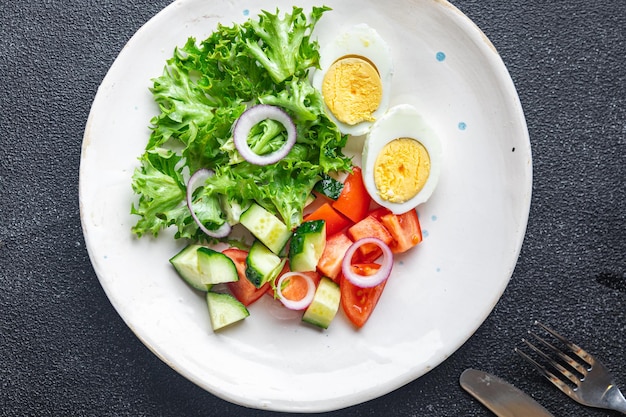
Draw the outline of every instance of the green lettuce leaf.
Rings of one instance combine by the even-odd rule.
[[[146,232],[156,236],[160,230],[173,224],[182,224],[189,213],[184,205],[186,189],[181,172],[176,168],[182,158],[170,151],[161,152],[146,152],[141,158],[141,168],[135,171],[132,180],[132,188],[140,196],[137,206],[131,205],[131,213],[141,216],[137,223],[131,230],[140,237]]]
[[[282,218],[290,229],[301,223],[304,205],[314,186],[325,174],[350,170],[353,163],[341,152],[347,139],[326,116],[321,95],[308,82],[308,71],[318,65],[318,44],[310,39],[314,26],[328,7],[314,8],[308,18],[300,8],[294,7],[292,13],[284,16],[263,12],[259,19],[229,26],[220,25],[207,39],[200,42],[191,37],[167,60],[162,74],[153,80],[151,91],[160,112],[151,121],[151,135],[132,179],[132,188],[138,196],[138,202],[132,205],[130,212],[140,217],[132,230],[138,237],[147,233],[157,236],[160,230],[172,226],[177,227],[176,237],[200,240],[205,238],[193,220],[185,202],[186,190],[185,179],[199,169],[208,168],[216,172],[194,194],[193,209],[208,229],[220,227],[224,222],[237,223],[239,213],[253,201]],[[249,107],[261,103],[275,105],[285,110],[296,124],[297,142],[285,158],[270,166],[256,166],[244,160],[233,145],[232,128],[238,117]],[[286,141],[286,131],[281,124],[268,120],[255,125],[247,141],[257,154],[269,153],[279,148]]]
[[[294,75],[300,76],[310,68],[317,65],[319,60],[318,44],[310,40],[311,33],[315,25],[325,11],[330,9],[325,7],[314,7],[308,23],[302,8],[294,7],[291,14],[287,14],[281,19],[277,14],[272,14],[266,11],[261,14],[258,21],[250,21],[248,26],[258,38],[250,37],[246,40],[246,45],[249,51],[268,72],[276,83],[280,83]]]

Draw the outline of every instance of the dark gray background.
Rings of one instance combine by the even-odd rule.
[[[126,326],[108,301],[91,267],[82,235],[78,201],[78,171],[83,130],[97,87],[123,46],[139,27],[170,2],[166,0],[36,0],[3,1],[0,13],[0,411],[3,416],[267,416],[273,413],[247,409],[220,400],[187,381],[152,354]],[[455,4],[486,33],[500,53],[516,85],[527,117],[534,160],[533,198],[526,238],[511,283],[488,319],[465,345],[438,367],[425,376],[381,398],[327,415],[376,416],[487,416],[491,414],[459,388],[458,375],[469,366],[496,373],[530,393],[557,416],[606,416],[612,414],[579,406],[548,385],[512,352],[535,317],[551,324],[602,358],[614,371],[620,386],[626,387],[626,89],[626,0],[512,0],[455,0]]]

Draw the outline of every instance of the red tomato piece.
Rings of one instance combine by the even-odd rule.
[[[277,276],[273,282],[268,282],[267,294],[274,298],[275,298],[275,294],[273,286],[275,285],[280,277],[286,273],[291,271],[287,262],[282,270]],[[300,273],[307,275],[312,278],[316,288],[321,278],[321,277],[317,271],[307,271]],[[283,294],[288,298],[285,293],[283,290]],[[302,281],[301,284],[305,284]],[[293,299],[298,299],[297,297]]]
[[[326,224],[326,232],[327,236],[330,236],[341,231],[353,223],[350,220],[341,214],[336,210],[327,202],[325,202],[313,212],[305,216],[304,221],[319,220],[324,220]]]
[[[304,279],[295,277],[291,277],[289,280],[289,285],[282,289],[282,293],[285,298],[296,301],[303,299],[306,295],[308,290],[308,285]],[[306,272],[298,272],[301,274],[309,276],[313,281],[316,288],[321,278],[319,274],[315,271],[308,271]]]
[[[385,215],[380,218],[382,223],[393,237],[393,241],[390,245],[390,247],[394,253],[401,253],[406,251],[420,243],[422,240],[422,234],[419,219],[416,210],[411,210],[407,212],[399,215],[395,215],[391,213]]]
[[[340,232],[327,239],[326,245],[321,257],[317,265],[317,269],[321,274],[330,278],[337,282],[340,276],[342,266],[342,262],[348,249],[354,242],[343,232]]]
[[[391,212],[390,210],[384,207],[379,207],[372,210],[368,213],[368,216],[371,216],[380,221],[383,215],[390,214]]]
[[[257,289],[253,283],[248,280],[245,273],[246,265],[247,251],[235,248],[229,248],[221,251],[234,262],[238,273],[239,279],[238,281],[228,283],[227,285],[232,294],[244,305],[248,306],[258,300],[267,290],[269,286],[269,282]]]
[[[365,187],[360,167],[353,167],[353,171],[349,174],[344,183],[344,186],[337,200],[331,204],[333,208],[347,217],[355,223],[363,219],[367,215],[372,200]]]
[[[348,318],[357,328],[361,328],[369,318],[374,310],[379,300],[387,281],[387,279],[375,287],[367,288],[361,288],[353,284],[347,279],[342,279],[340,284],[342,309]],[[352,264],[352,271],[363,276],[373,275],[381,266],[373,262],[365,264]]]
[[[348,229],[348,233],[354,242],[362,238],[376,237],[388,245],[393,241],[393,237],[381,222],[371,215],[368,216]],[[358,251],[361,261],[366,262],[370,262],[379,257],[382,253],[381,249],[376,244],[365,244],[360,247]]]

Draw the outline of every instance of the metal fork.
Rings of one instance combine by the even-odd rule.
[[[561,342],[568,351],[566,352],[531,331],[527,331],[529,335],[543,350],[527,339],[521,339],[528,347],[557,372],[553,373],[548,367],[517,348],[514,349],[520,356],[535,367],[538,371],[563,392],[571,398],[583,405],[618,411],[626,414],[626,400],[614,381],[607,368],[587,352],[543,324],[536,321],[533,323]]]

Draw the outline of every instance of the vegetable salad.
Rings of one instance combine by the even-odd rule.
[[[258,19],[230,26],[219,25],[213,34],[199,43],[192,37],[167,61],[162,75],[153,80],[152,92],[161,112],[151,120],[151,135],[131,182],[138,199],[130,212],[140,217],[132,230],[138,237],[148,234],[156,237],[165,228],[176,227],[175,237],[192,242],[170,260],[182,279],[194,288],[205,292],[214,331],[248,317],[248,307],[266,293],[280,300],[286,308],[303,311],[302,321],[326,329],[340,307],[355,326],[362,327],[375,307],[392,270],[394,254],[405,252],[423,240],[415,209],[398,215],[374,203],[364,184],[361,171],[342,151],[348,138],[327,115],[321,93],[310,84],[311,71],[319,67],[318,43],[310,38],[316,24],[328,8],[315,6],[308,17],[297,6],[288,14],[262,12]],[[254,239],[253,245],[229,240],[230,227],[238,224],[248,230]],[[202,244],[219,240],[232,243],[220,253]],[[213,285],[224,284],[229,293],[216,292]],[[346,173],[344,183],[334,179]],[[307,207],[317,197],[317,204]]]

